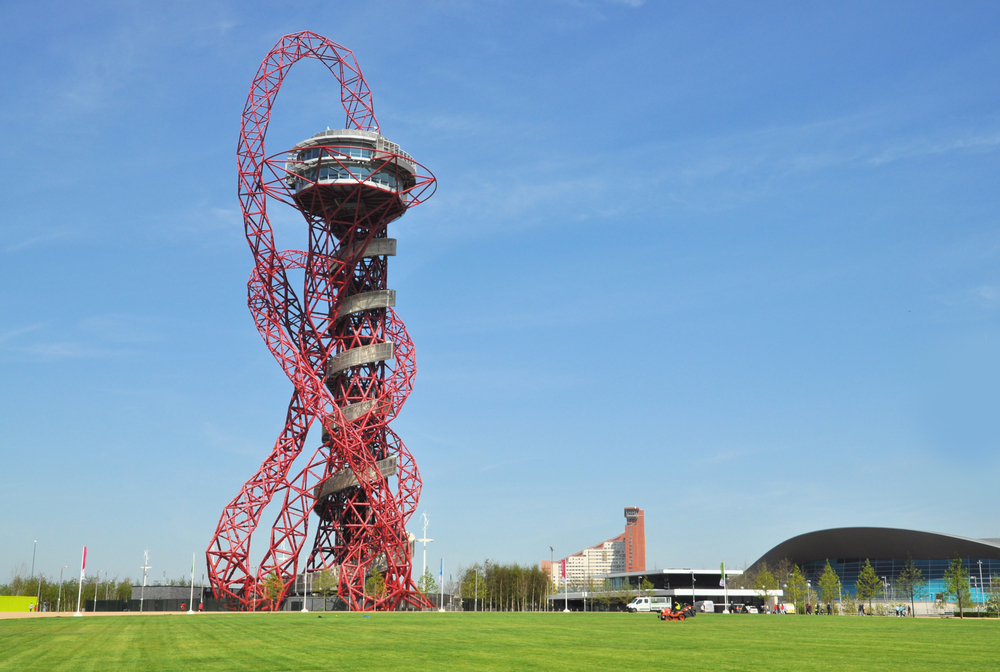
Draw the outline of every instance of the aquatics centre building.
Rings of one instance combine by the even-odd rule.
[[[928,585],[919,601],[934,601],[935,595],[944,591],[944,573],[956,557],[961,559],[969,574],[973,602],[985,602],[984,587],[988,589],[992,575],[1000,575],[1000,538],[977,539],[948,534],[879,527],[847,527],[810,532],[788,539],[769,550],[750,567],[755,570],[764,564],[773,567],[786,558],[800,567],[806,579],[816,585],[828,561],[839,577],[845,593],[853,593],[859,574],[866,560],[870,562],[876,574],[884,581],[888,599],[894,599],[894,583],[909,557],[922,573]]]

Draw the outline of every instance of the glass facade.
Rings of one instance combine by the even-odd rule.
[[[1000,560],[985,558],[962,558],[963,563],[969,573],[973,602],[986,602],[986,592],[980,588],[980,571],[984,587],[988,588],[991,576],[995,574],[1000,575]],[[914,559],[913,563],[922,573],[928,585],[918,601],[933,601],[936,594],[944,591],[944,574],[953,559],[942,559],[922,560]],[[858,576],[865,562],[865,558],[831,558],[829,563],[840,579],[845,594],[854,594]],[[887,587],[886,598],[891,599],[903,599],[895,594],[894,586],[896,578],[902,571],[906,563],[905,559],[871,559],[870,561],[877,577],[883,577]],[[817,586],[827,562],[826,560],[805,563],[802,568],[805,578]]]
[[[359,147],[314,147],[299,152],[297,159],[301,161],[305,161],[318,158],[322,154],[324,149],[327,150],[326,155],[342,160],[351,158],[369,160],[374,157],[374,151],[370,149]]]
[[[308,182],[299,181],[297,188],[301,189],[310,186],[310,182],[327,182],[337,180],[369,181],[384,187],[395,189],[397,183],[395,175],[383,170],[373,173],[371,168],[356,166],[345,167],[336,165],[326,166],[318,169],[314,168],[301,174]]]
[[[397,190],[397,176],[387,168],[376,171],[365,165],[340,165],[336,162],[369,161],[375,156],[375,151],[369,148],[348,146],[326,147],[321,146],[304,149],[293,155],[295,160],[304,162],[320,159],[320,164],[330,164],[305,170],[305,165],[289,169],[303,178],[295,180],[297,190],[305,189],[317,182],[323,183],[344,180],[369,182],[388,189]]]

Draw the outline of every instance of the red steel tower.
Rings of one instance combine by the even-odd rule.
[[[319,522],[303,573],[329,569],[337,575],[339,596],[353,610],[396,609],[402,602],[431,607],[416,591],[411,576],[411,552],[405,526],[416,507],[422,485],[413,457],[389,425],[410,392],[415,371],[414,346],[394,310],[396,294],[387,284],[387,261],[396,251],[396,240],[387,237],[387,225],[433,194],[436,181],[429,171],[382,135],[373,110],[370,90],[351,51],[312,32],[283,36],[264,60],[252,84],[244,111],[238,150],[239,191],[247,239],[256,264],[248,283],[248,304],[260,333],[294,386],[283,430],[267,459],[224,510],[206,556],[215,597],[230,599],[236,608],[276,609],[300,573],[299,556],[307,540],[311,512]],[[305,57],[320,60],[339,81],[346,128],[321,132],[278,154],[266,155],[264,141],[274,99],[291,66]],[[266,208],[269,197],[292,206],[302,214],[309,231],[309,250],[278,250]],[[265,506],[273,500],[282,503],[263,558],[254,572],[249,560],[250,541]],[[290,474],[293,461],[302,452],[309,429],[317,420],[322,426],[322,442],[298,473]],[[369,590],[365,580],[376,572],[384,577],[384,589]],[[292,286],[289,271],[304,279],[299,293]]]
[[[640,571],[646,571],[645,563],[646,547],[644,527],[644,511],[636,507],[625,507],[624,514],[626,519],[625,538],[625,572]]]

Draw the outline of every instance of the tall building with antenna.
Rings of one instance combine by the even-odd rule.
[[[561,585],[562,562],[565,561],[567,581],[572,586],[585,586],[592,582],[599,584],[607,574],[636,571],[645,571],[645,556],[646,548],[644,528],[644,511],[636,507],[625,507],[626,527],[623,533],[558,560],[553,563],[548,560],[540,561],[541,570],[549,572],[554,584]]]
[[[624,514],[626,519],[625,540],[625,572],[640,571],[645,571],[646,567],[645,563],[646,547],[644,527],[644,511],[636,507],[625,507]]]

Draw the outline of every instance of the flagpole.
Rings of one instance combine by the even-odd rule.
[[[569,613],[568,604],[568,582],[566,572],[566,561],[564,558],[561,562],[562,566],[562,575],[564,586],[564,594],[565,604],[564,613]]]
[[[84,545],[83,550],[79,583],[78,598],[77,610],[73,616],[83,616],[80,610],[80,606],[82,595],[82,583],[84,578],[87,548]]]
[[[193,608],[194,572],[196,552],[193,552],[192,557],[191,580],[191,586],[189,606],[188,614],[194,614],[195,612]]]
[[[721,563],[722,577],[722,582],[724,589],[725,600],[724,607],[724,613],[729,613],[728,596],[728,583],[727,578],[725,572],[725,566],[724,562]]]
[[[439,611],[442,612],[444,611],[443,606],[443,559],[442,557],[439,572]]]

